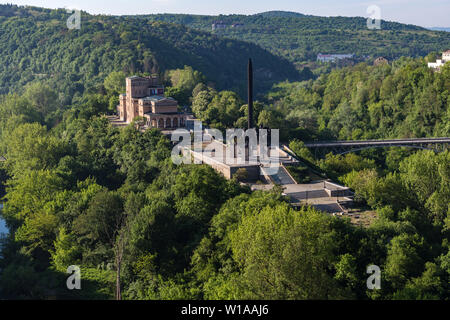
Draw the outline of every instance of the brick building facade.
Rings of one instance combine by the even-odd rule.
[[[127,123],[131,123],[137,117],[141,117],[145,119],[145,126],[150,128],[171,129],[185,126],[186,120],[186,114],[178,111],[178,102],[174,99],[170,97],[166,97],[164,93],[164,87],[160,83],[158,77],[154,76],[148,77],[142,77],[135,76],[126,78],[126,93],[120,95],[117,109],[120,120]]]

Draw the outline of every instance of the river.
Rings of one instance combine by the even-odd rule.
[[[0,218],[0,234],[4,233],[8,233],[8,230],[3,219]]]
[[[1,217],[0,215],[0,234],[5,233],[5,234],[8,233],[8,230],[6,226],[5,222]],[[3,208],[3,204],[0,204],[0,211]]]

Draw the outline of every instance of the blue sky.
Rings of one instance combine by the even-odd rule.
[[[376,1],[366,0],[359,1],[355,0],[273,0],[68,0],[22,0],[16,1],[12,0],[0,1],[0,3],[12,3],[22,5],[31,5],[49,8],[62,8],[66,7],[81,9],[91,13],[97,13],[118,15],[129,14],[170,13],[211,14],[252,14],[272,10],[284,10],[323,16],[359,16],[368,17],[366,11],[369,6],[376,5],[380,7],[382,19],[407,23],[428,27],[437,26],[450,27],[450,0],[380,0]]]

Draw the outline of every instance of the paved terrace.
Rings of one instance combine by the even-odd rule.
[[[291,205],[295,207],[299,207],[305,205],[310,205],[317,209],[331,214],[334,213],[339,213],[343,212],[343,208],[339,206],[338,201],[342,201],[346,199],[345,197],[330,197],[324,188],[324,181],[318,181],[308,184],[293,184],[283,185],[284,189],[283,193],[289,197]],[[251,186],[252,190],[269,190],[273,188],[273,185],[259,185],[255,184]]]
[[[247,160],[242,164],[238,163],[237,159],[227,159],[227,146],[221,142],[215,140],[211,141],[202,141],[202,151],[210,153],[214,159],[232,167],[237,166],[242,167],[247,165],[250,166],[259,165],[259,156],[257,156],[256,163],[251,163]],[[288,164],[298,163],[298,160],[293,158],[285,152],[279,149],[280,148],[272,149],[269,148],[266,150],[270,151],[270,156],[273,157],[278,154],[279,163]],[[221,155],[219,158],[219,154],[218,150],[221,150]],[[204,153],[202,157],[207,157]],[[290,179],[289,182],[296,183],[291,180]],[[245,156],[248,157],[248,155]]]
[[[297,206],[307,204],[312,206],[319,210],[327,212],[332,213],[342,212],[342,208],[338,204],[338,200],[344,200],[344,197],[330,197],[325,188],[324,181],[318,181],[318,182],[307,184],[284,185],[285,188],[284,193],[290,197],[292,205]]]

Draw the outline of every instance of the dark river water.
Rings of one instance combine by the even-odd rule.
[[[7,229],[4,221],[1,217],[0,215],[0,234],[3,233],[8,233],[8,229]],[[3,207],[3,204],[0,204],[0,211]]]
[[[3,233],[7,233],[8,231],[8,229],[7,229],[5,224],[3,220],[0,217],[0,234]]]

